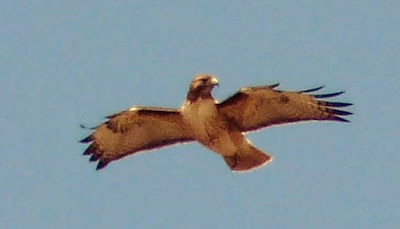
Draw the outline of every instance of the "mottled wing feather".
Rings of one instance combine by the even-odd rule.
[[[347,103],[322,101],[318,98],[327,98],[337,96],[344,92],[340,92],[328,94],[317,95],[305,94],[317,91],[323,88],[323,86],[311,89],[295,92],[277,90],[269,86],[254,87],[244,88],[221,103],[217,104],[219,114],[225,117],[227,121],[233,124],[242,131],[250,131],[273,125],[302,121],[319,120],[327,120],[348,122],[343,116],[352,114],[351,112],[335,109],[338,107],[346,107],[353,104]]]
[[[103,168],[110,162],[140,151],[161,147],[181,142],[185,142],[193,140],[189,131],[182,120],[182,116],[179,110],[173,109],[153,108],[139,107],[133,109],[117,113],[117,114],[108,116],[109,120],[98,126],[91,135],[81,140],[82,143],[91,143],[84,153],[84,155],[91,155],[90,161],[99,161],[97,169]]]

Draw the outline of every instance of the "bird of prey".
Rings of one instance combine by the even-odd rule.
[[[211,92],[214,87],[218,85],[218,79],[210,74],[201,74],[194,77],[192,81],[185,101],[180,109],[152,107],[133,107],[129,109],[106,117],[108,120],[96,127],[91,135],[81,140],[82,143],[91,143],[82,155],[91,155],[89,161],[98,161],[97,170],[104,168],[111,162],[141,151],[154,149],[175,144],[196,141],[210,150],[220,155],[232,171],[240,172],[249,171],[262,166],[271,161],[272,157],[256,147],[246,138],[245,133],[274,125],[313,120],[350,122],[342,117],[353,113],[338,108],[351,106],[350,103],[324,101],[320,99],[341,95],[344,91],[327,94],[309,94],[323,88],[323,86],[311,89],[299,91],[284,91],[276,89],[279,84],[249,87],[242,88],[236,93],[221,102],[214,99]]]

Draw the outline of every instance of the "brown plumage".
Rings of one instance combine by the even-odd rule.
[[[301,91],[281,91],[276,89],[279,84],[243,88],[220,104],[212,97],[211,92],[214,86],[218,85],[218,79],[208,74],[197,75],[192,81],[185,102],[180,109],[170,109],[154,107],[135,107],[108,117],[106,122],[98,126],[91,135],[80,141],[84,143],[91,143],[83,155],[91,155],[90,161],[98,161],[97,169],[102,169],[110,162],[140,151],[153,149],[184,142],[196,141],[223,157],[229,167],[234,171],[247,171],[261,166],[271,161],[272,157],[253,146],[249,140],[243,135],[247,132],[263,128],[273,125],[312,120],[349,122],[342,117],[352,113],[337,108],[353,105],[349,103],[323,101],[319,99],[334,97],[342,94],[343,92],[327,94],[309,94],[324,88],[320,87]]]

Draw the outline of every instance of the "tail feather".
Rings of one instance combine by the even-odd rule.
[[[247,152],[240,152],[232,156],[224,156],[225,161],[232,171],[239,172],[247,172],[252,170],[263,166],[269,162],[273,160],[272,156],[268,155],[264,153],[260,150],[252,146]]]

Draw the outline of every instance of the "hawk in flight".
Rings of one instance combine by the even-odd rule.
[[[141,151],[154,149],[175,144],[196,141],[210,150],[220,155],[232,171],[248,171],[262,166],[271,161],[272,157],[256,147],[246,138],[245,133],[274,125],[313,120],[350,122],[342,117],[353,113],[338,109],[338,108],[351,106],[350,103],[324,101],[320,99],[341,95],[344,91],[327,94],[309,94],[323,88],[323,86],[311,89],[299,91],[284,91],[276,89],[279,84],[243,88],[222,102],[215,100],[210,92],[218,83],[218,79],[211,74],[202,74],[196,76],[192,81],[185,101],[180,109],[152,107],[136,107],[108,116],[108,120],[96,127],[91,135],[81,140],[82,143],[91,143],[82,155],[91,155],[89,161],[98,161],[97,170],[104,168],[111,162]]]

